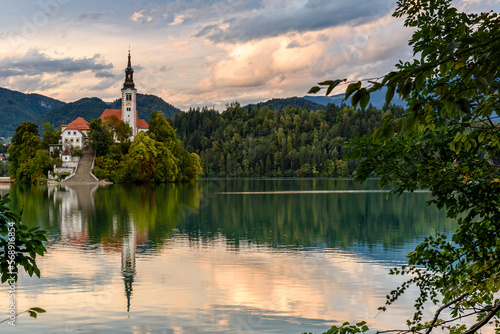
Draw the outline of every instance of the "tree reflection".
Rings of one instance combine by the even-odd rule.
[[[133,225],[138,248],[141,252],[159,249],[176,233],[186,234],[191,241],[210,240],[223,236],[228,243],[237,247],[241,241],[273,246],[298,246],[343,247],[355,245],[397,247],[416,240],[418,236],[425,235],[434,230],[449,231],[453,229],[452,223],[445,219],[445,212],[426,206],[426,201],[430,199],[427,193],[404,194],[400,197],[385,198],[385,193],[369,192],[375,185],[355,185],[349,180],[316,179],[232,180],[204,180],[194,184],[178,184],[144,185],[122,184],[107,186],[32,186],[10,185],[13,210],[23,209],[23,219],[28,226],[39,226],[50,231],[54,242],[59,240],[82,244],[102,245],[106,249],[119,249],[125,236],[129,235]],[[303,190],[320,192],[316,193],[286,193]],[[326,190],[335,190],[335,193],[320,193]]]

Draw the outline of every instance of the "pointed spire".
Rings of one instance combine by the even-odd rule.
[[[132,88],[130,89],[135,89],[135,85],[133,81],[133,73],[134,71],[131,65],[131,56],[130,49],[129,47],[128,60],[128,65],[126,69],[125,70],[125,80],[124,84],[123,89]]]

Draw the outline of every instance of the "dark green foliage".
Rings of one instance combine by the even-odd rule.
[[[369,329],[367,325],[366,326],[366,322],[363,321],[351,326],[349,322],[344,322],[342,326],[333,326],[332,328],[322,334],[351,334],[364,333],[368,331]],[[303,334],[307,334],[308,333],[303,333]]]
[[[267,106],[269,108],[275,110],[281,110],[279,109],[290,107],[290,108],[316,110],[324,110],[326,107],[326,105],[316,103],[306,98],[292,97],[290,98],[277,98],[256,104],[251,104],[244,107],[245,109],[252,108],[258,108]]]
[[[345,94],[335,94],[337,95],[321,96],[306,96],[303,98],[321,105],[335,104],[339,105],[344,103],[348,106],[352,106],[350,99],[345,100]],[[387,88],[385,87],[377,91],[370,94],[370,103],[375,107],[381,109],[386,105],[386,100]],[[406,107],[407,103],[396,95],[390,102],[391,103],[400,106]]]
[[[52,167],[52,161],[47,150],[42,150],[37,125],[32,122],[24,122],[16,127],[16,132],[12,139],[12,143],[8,149],[10,166],[9,175],[19,183],[33,183],[44,182],[45,176]]]
[[[10,201],[7,194],[4,197],[0,197],[0,234],[3,238],[0,238],[0,264],[1,282],[3,283],[11,279],[17,281],[17,265],[22,266],[31,277],[34,274],[40,277],[40,272],[36,264],[36,255],[43,256],[46,251],[43,241],[47,241],[45,236],[46,232],[36,227],[28,229],[28,227],[22,223],[19,216],[10,210],[7,206]],[[16,274],[11,274],[8,272],[15,272]]]
[[[99,118],[98,118],[91,121],[89,125],[88,139],[90,143],[91,148],[96,151],[96,156],[103,156],[109,153],[110,148],[114,143],[113,138],[113,134],[110,128]]]
[[[10,137],[14,135],[16,126],[23,122],[32,121],[51,110],[58,108],[64,105],[65,103],[51,98],[36,94],[26,94],[10,90],[4,88],[0,88],[0,101],[2,101],[0,108],[0,137]]]
[[[101,179],[107,179],[114,182],[156,183],[175,182],[195,182],[202,171],[200,165],[199,158],[196,154],[187,152],[183,147],[183,143],[175,138],[175,132],[166,120],[161,112],[153,112],[149,125],[149,133],[141,132],[137,135],[132,143],[127,142],[109,145],[107,154],[98,154],[94,174]]]
[[[84,98],[74,102],[65,105],[59,108],[53,110],[36,119],[36,123],[41,126],[43,124],[47,122],[53,124],[55,128],[60,128],[61,125],[70,123],[79,117],[82,117],[88,121],[99,118],[104,110],[110,108],[109,105],[100,99],[95,97],[93,98]]]
[[[8,161],[6,162],[0,162],[0,177],[5,177],[9,176],[9,165]]]
[[[356,111],[349,107],[330,105],[324,110],[313,111],[288,107],[276,111],[266,107],[242,108],[236,102],[221,114],[208,108],[192,110],[177,115],[169,120],[188,151],[196,153],[200,156],[205,176],[326,176],[339,177],[351,175],[357,167],[357,163],[347,164],[342,158],[348,150],[342,145],[352,136],[369,134],[382,124],[381,117],[384,112],[371,107],[364,113]],[[389,110],[402,114],[402,108],[391,106]]]
[[[175,140],[176,136],[175,131],[165,118],[164,114],[161,112],[155,111],[151,113],[151,117],[149,123],[149,133],[150,137],[158,141],[162,142],[166,142],[171,140]]]
[[[360,137],[353,141],[354,150],[350,154],[350,158],[363,159],[355,178],[362,182],[374,174],[380,177],[380,186],[392,185],[395,194],[422,189],[430,190],[434,198],[428,203],[447,210],[447,216],[458,221],[458,227],[452,237],[437,233],[429,236],[408,255],[408,265],[390,272],[394,275],[406,275],[407,281],[390,293],[382,310],[396,301],[412,286],[418,290],[413,317],[408,320],[405,329],[387,331],[399,333],[429,333],[444,326],[451,333],[475,333],[489,323],[500,332],[500,301],[498,294],[500,287],[500,135],[500,125],[495,119],[495,111],[500,110],[500,58],[495,56],[500,49],[500,16],[495,12],[469,14],[460,12],[447,0],[426,0],[422,1],[400,0],[394,16],[406,18],[405,25],[415,30],[410,43],[419,59],[397,65],[397,71],[387,74],[371,87],[362,87],[361,82],[351,83],[347,88],[346,99],[351,92],[353,101],[357,94],[364,94],[387,85],[387,101],[397,94],[408,102],[408,108],[404,115],[387,114],[381,127],[370,137]],[[435,314],[427,320],[423,311],[430,304],[437,305]]]
[[[121,120],[115,128],[115,133],[119,142],[124,143],[130,140],[130,138],[133,134],[133,130],[132,129],[128,124]]]
[[[49,123],[45,123],[43,126],[43,134],[41,142],[41,148],[44,149],[48,149],[50,144],[51,145],[58,144],[60,139],[61,131],[55,131],[54,126]]]

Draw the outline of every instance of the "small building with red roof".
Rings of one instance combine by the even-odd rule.
[[[133,140],[138,133],[142,131],[148,131],[148,125],[146,121],[138,118],[137,107],[137,101],[136,97],[137,93],[133,79],[133,75],[134,71],[131,65],[131,56],[129,50],[128,61],[128,65],[125,71],[125,80],[122,90],[121,88],[122,98],[122,109],[107,109],[102,113],[100,117],[103,121],[112,122],[118,120],[127,123],[132,129],[132,135],[130,139]]]
[[[78,147],[83,149],[87,142],[87,137],[89,129],[89,124],[83,117],[79,117],[70,123],[71,124],[61,126],[61,132],[62,147],[64,151],[67,148],[74,148]]]

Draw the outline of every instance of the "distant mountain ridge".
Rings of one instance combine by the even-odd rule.
[[[42,115],[52,110],[64,106],[66,103],[52,98],[37,94],[28,94],[3,88],[0,88],[0,101],[2,102],[0,105],[0,137],[11,137],[15,132],[15,128],[21,123],[25,121],[33,121]]]

